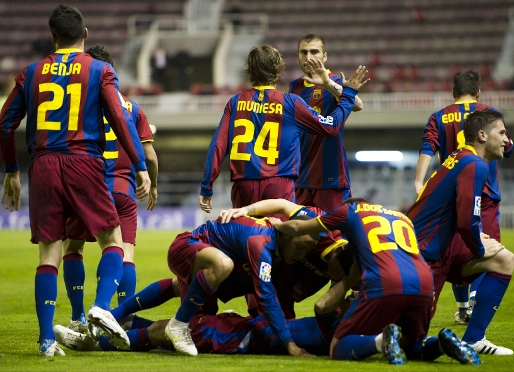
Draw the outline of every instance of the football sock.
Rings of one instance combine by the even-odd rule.
[[[485,332],[497,310],[507,289],[511,279],[512,275],[501,274],[493,272],[485,275],[480,284],[476,294],[476,299],[473,311],[469,323],[463,336],[462,340],[470,344],[474,343],[485,337]]]
[[[175,296],[172,283],[173,278],[160,280],[149,285],[134,295],[128,298],[117,307],[110,311],[117,321],[120,321],[123,317],[141,310],[153,308],[167,301]]]
[[[444,354],[440,349],[439,344],[438,337],[434,336],[428,337],[428,336],[417,341],[409,347],[404,350],[408,360],[417,360],[432,361]]]
[[[101,336],[99,340],[99,345],[102,350],[107,351],[114,351],[115,349],[115,348],[110,341],[108,336]]]
[[[127,335],[130,341],[130,349],[133,351],[147,351],[151,350],[155,348],[151,341],[149,337],[147,328],[142,328],[140,329],[134,329],[127,331]]]
[[[457,306],[461,312],[466,311],[469,307],[469,286],[467,285],[460,285],[452,284],[452,287]]]
[[[112,246],[104,249],[97,270],[97,289],[94,304],[95,305],[105,310],[109,310],[111,300],[118,286],[123,274],[123,269],[122,265],[123,259],[123,251],[120,247]]]
[[[175,316],[176,320],[186,323],[195,315],[198,310],[205,302],[210,295],[215,292],[217,288],[211,288],[207,282],[204,275],[204,270],[199,270],[191,282],[189,288]]]
[[[134,315],[134,317],[132,321],[132,324],[131,329],[135,329],[146,328],[153,324],[155,322],[154,321]]]
[[[382,350],[377,349],[375,341],[376,336],[353,335],[349,335],[339,339],[334,348],[332,355],[332,359],[337,360],[360,360],[378,353],[382,353]]]
[[[313,317],[307,317],[305,318],[294,319],[286,321],[291,334],[292,339],[296,343],[298,347],[303,348],[316,355],[327,355],[329,345],[332,339],[330,341],[326,341],[318,326],[317,320]]]
[[[55,334],[53,330],[53,322],[55,310],[55,306],[57,297],[57,278],[58,272],[57,268],[51,265],[42,265],[37,267],[35,279],[35,296],[36,310],[40,331],[39,338],[39,342],[46,339],[55,340]]]
[[[470,292],[469,297],[470,307],[472,308],[475,306],[474,305],[476,294],[477,289],[483,279],[486,274],[484,273],[483,273],[473,281],[470,286]]]
[[[81,314],[85,313],[84,308],[84,291],[85,271],[82,254],[77,253],[73,253],[63,256],[63,275],[68,297],[69,298],[72,311],[72,320],[80,320]]]
[[[123,274],[119,285],[117,289],[118,299],[118,305],[124,302],[128,298],[134,295],[136,286],[136,268],[134,263],[130,262],[123,262]]]

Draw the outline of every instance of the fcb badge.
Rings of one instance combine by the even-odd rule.
[[[312,95],[313,99],[317,99],[321,98],[321,91],[323,90],[319,89],[314,89]]]

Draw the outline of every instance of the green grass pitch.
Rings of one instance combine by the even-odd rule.
[[[201,355],[195,358],[180,356],[170,352],[137,353],[133,352],[78,352],[66,349],[66,357],[44,358],[37,356],[38,329],[33,293],[35,269],[38,263],[38,247],[29,243],[29,231],[11,231],[1,230],[0,235],[0,371],[181,371],[326,371],[456,371],[474,369],[484,371],[514,371],[514,356],[482,356],[482,366],[463,366],[445,356],[432,363],[410,361],[400,367],[390,366],[379,355],[360,362],[337,362],[325,357],[309,359],[297,359],[289,356],[213,355]],[[138,235],[138,244],[136,248],[137,290],[155,281],[170,276],[166,260],[168,247],[177,232],[141,231]],[[502,346],[514,348],[514,289],[511,285],[487,333],[488,339]],[[461,337],[465,327],[454,325],[453,316],[456,308],[450,288],[448,284],[443,291],[436,315],[432,323],[430,334],[435,336],[441,327],[451,327]],[[96,244],[88,244],[85,249],[84,260],[86,267],[85,305],[89,306],[94,298],[96,266],[100,256],[100,251]],[[62,278],[59,274],[59,291],[54,324],[68,325],[71,313]],[[152,319],[169,319],[175,312],[179,302],[174,299],[160,307],[142,312],[142,316]],[[296,306],[298,317],[313,315],[313,306],[317,295]],[[221,305],[220,310],[233,309],[242,314],[246,314],[244,300],[239,299]],[[503,243],[510,249],[514,249],[514,231],[503,231]]]

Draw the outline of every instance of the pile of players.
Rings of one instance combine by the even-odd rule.
[[[310,34],[299,40],[298,57],[305,76],[292,81],[288,95],[275,89],[286,67],[279,52],[269,44],[251,48],[244,69],[253,87],[231,98],[209,147],[199,200],[201,209],[211,213],[214,182],[226,155],[230,161],[233,209],[222,211],[219,217],[191,231],[179,234],[168,249],[168,266],[176,278],[157,281],[135,295],[134,251],[137,201],[149,196],[148,209],[153,209],[157,196],[157,162],[147,121],[139,106],[118,94],[116,74],[105,50],[96,47],[83,52],[87,33],[81,13],[74,7],[61,5],[54,9],[49,21],[56,52],[24,69],[0,113],[0,142],[6,173],[2,200],[10,210],[18,209],[21,189],[13,133],[27,113],[27,144],[33,160],[29,172],[32,243],[39,243],[40,259],[35,281],[36,307],[40,328],[39,351],[43,356],[65,355],[56,340],[75,350],[148,350],[163,346],[191,356],[201,353],[288,353],[294,356],[329,355],[336,360],[357,360],[382,352],[390,364],[401,365],[407,360],[433,360],[445,354],[464,364],[480,364],[479,354],[511,355],[512,350],[489,343],[484,334],[506,291],[514,266],[514,256],[499,243],[499,196],[495,162],[513,151],[501,113],[476,102],[480,91],[479,77],[472,71],[456,74],[453,94],[457,102],[433,115],[426,127],[415,186],[418,198],[406,214],[352,196],[342,134],[349,113],[364,108],[357,91],[367,83],[365,66],[360,66],[348,80],[330,73],[324,67],[327,57],[323,38]],[[474,307],[462,340],[446,327],[433,337],[426,336],[445,280],[462,286],[481,276]],[[84,268],[82,262],[82,242],[97,240],[103,252],[97,269],[98,284],[95,302],[85,315],[83,300]],[[65,252],[63,270],[72,309],[72,321],[68,327],[53,326],[58,273],[64,241]],[[133,315],[139,310],[156,306],[174,297],[182,301],[174,318],[155,322]],[[334,285],[316,302],[314,318],[295,319],[294,304],[318,292],[330,281]],[[218,312],[217,300],[225,301],[246,295],[250,317]],[[442,154],[440,168],[422,185],[430,160],[437,150]],[[117,290],[119,307],[109,309],[112,296]]]

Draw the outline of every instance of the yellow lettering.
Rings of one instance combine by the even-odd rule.
[[[72,66],[72,70],[71,74],[80,74],[81,68],[81,64],[79,63],[75,63],[70,66]]]
[[[276,106],[276,110],[274,111],[278,114],[283,114],[283,106],[282,104],[278,104],[277,102]]]
[[[128,101],[126,102],[125,102],[127,109],[130,112],[132,112],[133,109],[132,102]]]
[[[240,111],[244,111],[246,107],[246,102],[244,101],[238,101],[237,105],[237,109],[235,110]]]
[[[50,64],[48,63],[46,63],[43,65],[42,74],[48,74],[48,73],[50,69]]]
[[[264,103],[263,106],[263,113],[267,114],[268,113],[268,109],[269,105],[268,103]]]
[[[466,112],[464,115],[464,119],[466,119],[470,113],[471,112]]]
[[[59,64],[58,66],[58,70],[59,72],[57,73],[61,76],[65,76],[69,74],[67,74],[66,65],[64,64]]]
[[[51,70],[50,70],[52,75],[57,75],[58,73],[58,63],[52,63],[51,66]]]
[[[269,106],[269,112],[267,113],[273,114],[275,111],[275,103],[270,103]]]

